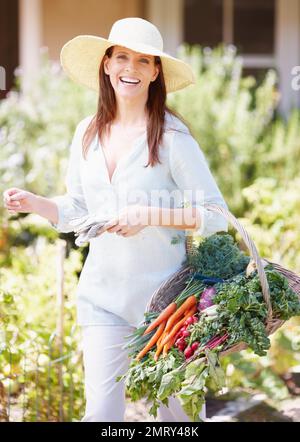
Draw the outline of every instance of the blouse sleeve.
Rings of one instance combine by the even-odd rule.
[[[50,222],[50,223],[58,232],[67,233],[73,231],[73,227],[69,223],[72,218],[84,216],[88,214],[88,211],[82,187],[80,173],[80,166],[82,154],[82,139],[86,128],[90,120],[90,116],[80,122],[77,126],[70,148],[70,151],[65,181],[66,189],[66,193],[49,199],[56,203],[58,210],[58,220],[57,224]]]
[[[218,187],[212,175],[205,157],[200,147],[197,142],[190,133],[175,132],[172,140],[170,151],[170,168],[173,179],[184,196],[184,203],[186,204],[186,197],[187,195],[188,205],[195,207],[200,213],[201,225],[199,229],[187,229],[187,231],[203,237],[209,236],[219,231],[228,231],[228,223],[226,219],[218,213],[210,211],[204,207],[204,204],[211,203],[219,205],[225,208],[228,208]]]

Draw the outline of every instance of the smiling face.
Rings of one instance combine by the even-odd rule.
[[[149,86],[152,81],[155,81],[159,73],[159,67],[155,63],[155,58],[151,55],[141,54],[121,46],[114,46],[111,58],[109,58],[106,54],[104,58],[104,70],[105,74],[109,75],[111,84],[117,97],[132,98],[142,97],[147,99]]]

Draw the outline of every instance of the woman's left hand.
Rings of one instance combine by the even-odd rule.
[[[103,231],[107,231],[109,233],[115,233],[122,236],[127,237],[132,236],[136,234],[143,229],[148,226],[148,215],[146,206],[135,205],[131,205],[125,207],[119,212],[118,217],[110,221],[103,226]]]

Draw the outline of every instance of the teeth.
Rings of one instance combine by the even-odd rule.
[[[126,77],[120,77],[120,80],[123,82],[134,84],[137,84],[141,81],[139,80],[133,79]]]

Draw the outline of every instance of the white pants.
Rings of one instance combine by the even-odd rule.
[[[92,326],[82,326],[82,344],[85,379],[85,387],[86,409],[82,422],[123,422],[125,409],[125,389],[124,380],[116,382],[115,378],[123,374],[127,371],[129,364],[128,350],[121,350],[126,342],[124,336],[130,335],[135,329],[135,327],[119,325],[92,325]],[[158,410],[158,421],[165,422],[189,422],[190,420],[182,409],[178,400],[174,397],[169,397],[169,407],[162,405]],[[200,415],[201,419],[205,419],[205,404]]]

